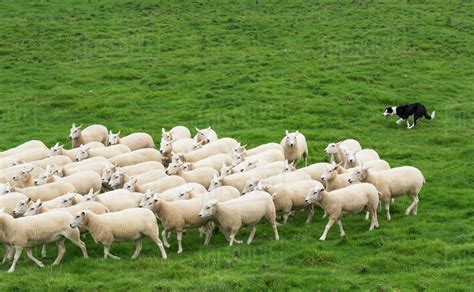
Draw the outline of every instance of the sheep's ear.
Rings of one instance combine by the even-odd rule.
[[[119,130],[116,135],[119,136],[121,134],[121,130]]]
[[[82,128],[83,125],[82,124],[78,126],[78,128]]]
[[[343,162],[342,161],[340,162],[339,163],[335,165],[335,169],[336,168],[342,165]]]
[[[245,148],[247,147],[247,144],[244,145],[240,147]]]
[[[285,136],[288,137],[289,135],[289,133],[287,129],[285,132]]]
[[[70,127],[75,128],[76,127],[74,122],[73,124],[72,122],[72,126]]]
[[[33,166],[27,166],[26,168],[25,166],[25,171],[28,173],[32,172],[34,168]]]
[[[277,198],[278,194],[279,193],[274,193],[271,195],[273,200],[275,200]]]
[[[296,130],[295,134],[298,135],[299,134],[299,130]]]
[[[201,131],[199,128],[195,127],[196,131],[199,132]]]
[[[207,130],[211,130],[211,126],[210,125],[207,129]]]
[[[164,128],[161,129],[162,135],[166,132]]]
[[[55,148],[53,147],[58,147],[59,146],[59,142],[58,142],[52,147]]]
[[[365,171],[366,171],[372,167],[370,166],[369,166],[362,164],[361,167],[362,170]]]
[[[42,203],[41,199],[38,199],[36,203],[37,203],[37,206],[38,208],[42,206],[43,202]]]
[[[109,135],[113,135],[112,131],[110,129],[109,131]]]
[[[64,148],[64,144],[60,145],[59,144],[59,148]]]
[[[31,198],[28,198],[26,202],[27,204],[31,202]]]

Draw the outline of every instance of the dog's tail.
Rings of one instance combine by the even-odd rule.
[[[431,116],[426,113],[424,115],[425,118],[429,120],[431,120],[435,118],[435,112],[434,110],[431,114]]]

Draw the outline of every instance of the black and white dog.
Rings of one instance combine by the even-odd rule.
[[[387,107],[382,115],[386,118],[391,116],[396,115],[400,118],[396,122],[399,126],[403,120],[406,120],[407,130],[413,128],[416,124],[418,119],[424,116],[426,119],[431,120],[435,117],[435,111],[432,112],[431,115],[432,116],[428,115],[426,109],[424,105],[420,103],[413,103],[415,104],[410,104],[393,107]],[[413,115],[415,120],[411,126],[409,122],[409,117]]]

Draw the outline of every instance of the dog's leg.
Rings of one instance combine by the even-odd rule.
[[[409,122],[409,119],[406,119],[407,129],[411,129],[412,127]]]
[[[399,118],[396,122],[397,125],[400,125],[403,120],[402,118]]]

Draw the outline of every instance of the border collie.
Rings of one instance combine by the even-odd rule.
[[[413,104],[409,104],[392,107],[387,107],[384,112],[383,115],[386,119],[391,116],[396,115],[400,118],[396,122],[399,126],[403,120],[406,120],[407,130],[413,128],[416,124],[418,119],[424,116],[426,119],[431,120],[435,117],[435,110],[429,116],[424,105],[420,103],[415,103]],[[409,122],[409,117],[413,115],[415,120],[411,126]]]

